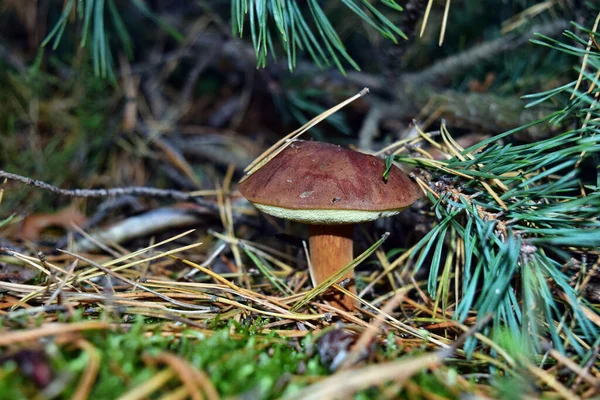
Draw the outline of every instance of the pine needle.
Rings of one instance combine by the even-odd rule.
[[[446,3],[440,33],[439,42],[439,46],[441,47],[444,41],[445,33],[446,30],[449,13],[451,0],[446,0]]]
[[[586,70],[590,52],[593,44],[593,39],[594,38],[590,37],[587,44],[580,69],[580,73],[576,82],[575,87],[571,96],[570,100],[574,99],[583,79]],[[594,33],[596,32],[600,23],[600,12],[596,18],[593,26],[591,32]]]
[[[300,128],[287,135],[272,146],[258,157],[244,169],[245,175],[240,181],[240,183],[247,179],[252,174],[262,167],[286,148],[293,143],[293,141],[310,129],[328,117],[347,105],[359,98],[365,95],[369,92],[369,88],[364,88],[357,94],[322,113],[305,124]]]
[[[423,17],[422,24],[420,32],[419,37],[423,37],[424,32],[426,28],[430,13],[432,5],[433,5],[433,0],[428,0],[428,3]]]

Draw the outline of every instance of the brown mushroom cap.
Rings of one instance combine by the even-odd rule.
[[[401,171],[393,165],[386,181],[382,177],[385,167],[385,161],[379,158],[326,143],[310,141],[296,141],[240,184],[238,191],[262,211],[274,216],[311,224],[337,224],[362,222],[396,214],[412,204],[422,194],[417,186]]]

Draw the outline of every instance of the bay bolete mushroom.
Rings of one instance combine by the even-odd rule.
[[[353,260],[353,225],[397,214],[409,206],[420,197],[420,190],[404,173],[393,165],[388,176],[384,181],[385,160],[328,143],[309,141],[295,141],[240,184],[239,191],[262,212],[277,217],[308,224],[310,256],[312,267],[312,275],[317,285]],[[353,310],[353,300],[338,293],[332,298],[327,298],[335,306]],[[346,288],[355,293],[354,281]],[[345,277],[353,279],[353,273]]]

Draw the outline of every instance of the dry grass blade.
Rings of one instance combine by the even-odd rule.
[[[105,245],[105,243],[120,244],[136,238],[147,237],[165,231],[185,228],[197,224],[202,219],[199,215],[189,210],[176,207],[162,207],[129,217],[103,230],[90,235],[84,234],[82,238],[75,243],[74,250],[81,252],[91,252],[101,248],[116,257],[120,256]],[[77,229],[81,233],[81,229]]]
[[[556,379],[556,377],[550,374],[546,371],[542,369],[530,364],[529,362],[525,362],[527,367],[527,370],[557,392],[561,397],[567,400],[576,400],[582,398],[570,390]]]
[[[304,314],[293,312],[293,309],[288,310],[282,307],[282,303],[275,304],[274,299],[240,287],[231,282],[210,270],[188,260],[182,259],[172,255],[169,256],[183,263],[195,268],[204,273],[212,277],[215,281],[219,282],[230,289],[234,293],[240,296],[269,308],[277,310],[278,313],[267,312],[243,305],[239,303],[223,299],[219,301],[230,304],[234,304],[238,307],[266,315],[275,317],[306,321],[309,320],[315,320],[325,318],[324,314]]]
[[[386,318],[389,322],[384,319],[382,321],[387,323],[390,327],[403,333],[408,334],[422,340],[432,343],[441,348],[450,348],[444,341],[444,338],[432,333],[423,334],[424,332],[404,323],[391,315],[392,314],[385,309],[379,309],[374,305],[359,297],[353,297],[359,302],[373,310],[379,315]],[[351,293],[345,289],[335,285],[336,289],[340,291],[346,295],[350,295]],[[406,293],[406,291],[411,289],[411,287],[405,287],[399,291]],[[369,330],[372,325],[364,323],[364,326]],[[360,310],[364,313],[368,312],[365,310]]]
[[[599,327],[600,327],[600,316],[589,308],[583,304],[578,304],[578,305],[589,320]],[[558,289],[558,294],[567,304],[571,304],[571,299],[563,292],[559,290]]]
[[[462,161],[466,161],[467,159],[474,160],[474,156],[469,153],[462,155],[465,149],[454,139],[444,124],[440,131],[442,137],[446,144],[450,153],[458,158]],[[504,191],[508,191],[508,187],[499,179],[496,178],[491,181]],[[495,200],[500,202],[500,204],[506,206],[504,202],[494,193],[490,191],[490,193],[494,198]],[[477,164],[478,168],[483,168],[483,164]],[[486,185],[488,184],[482,181],[480,181]]]
[[[27,256],[8,249],[3,250],[9,255],[18,259],[38,270],[43,273],[49,277],[52,277],[52,272],[47,268],[37,263],[40,261],[36,258]],[[50,265],[46,264],[46,266],[49,266],[61,273],[66,274],[66,271],[60,268]]]
[[[582,368],[576,363],[572,360],[554,349],[551,349],[549,353],[550,356],[554,358],[560,363],[561,363],[574,372],[582,379],[586,381],[596,388],[600,389],[600,378],[592,376],[589,372]]]
[[[73,400],[84,400],[88,398],[93,388],[94,381],[96,380],[100,366],[101,359],[100,354],[96,348],[89,342],[83,339],[79,339],[75,344],[87,354],[88,358],[88,363],[86,368],[74,394],[71,398]]]
[[[586,52],[582,60],[582,64],[580,68],[580,73],[577,80],[576,84],[571,95],[570,100],[574,99],[580,86],[582,81],[587,67],[590,51],[593,44],[593,39],[591,36],[586,47]],[[600,23],[600,12],[597,16],[592,29],[591,32],[595,33],[597,30]]]
[[[189,230],[187,231],[155,244],[128,254],[110,261],[104,264],[105,268],[138,256],[150,250],[176,240],[195,231],[193,230]],[[85,282],[89,283],[89,279],[103,275],[105,272],[98,272],[97,268],[93,267],[71,278],[66,277],[67,285],[76,282]],[[114,271],[130,268],[130,267],[162,257],[169,254],[178,252],[201,245],[203,243],[196,243],[191,245],[172,250],[168,252],[145,259],[127,264],[114,268]],[[53,284],[48,287],[38,288],[35,290],[27,290],[28,294],[20,300],[25,303],[40,295],[49,289],[57,287]],[[59,270],[65,274],[67,271]],[[4,283],[0,282],[0,286]],[[21,290],[25,290],[24,286]]]
[[[188,394],[192,400],[200,400],[204,398],[194,381],[195,375],[192,366],[182,359],[170,353],[163,352],[150,359],[154,362],[159,362],[168,365],[177,375],[184,385]]]
[[[342,108],[359,98],[365,95],[369,92],[369,88],[364,88],[357,94],[337,105],[327,110],[308,122],[300,128],[281,139],[253,161],[249,166],[245,168],[246,175],[239,181],[242,182],[259,169],[261,168],[273,158],[291,144],[294,140],[326,118],[340,110]]]
[[[395,269],[408,260],[415,247],[416,246],[412,246],[405,251],[397,258],[393,262],[388,265],[359,293],[358,297],[364,297],[366,293],[367,293],[384,277],[389,274]]]
[[[402,301],[407,292],[402,290],[394,295],[382,309],[382,313],[378,314],[374,322],[370,323],[368,328],[363,332],[352,348],[346,359],[340,368],[341,369],[347,369],[359,360],[361,352],[364,351],[375,336],[385,321],[386,315],[389,315]]]
[[[108,329],[112,326],[106,322],[96,321],[88,321],[84,322],[77,322],[61,324],[48,324],[38,328],[22,330],[16,330],[3,333],[0,334],[0,346],[6,346],[11,344],[30,341],[49,336],[57,336],[76,332],[94,330],[103,330]]]
[[[180,247],[166,252],[162,252],[146,258],[137,260],[129,263],[112,268],[111,271],[116,272],[124,270],[142,264],[146,263],[174,254],[189,250],[202,245],[202,241],[185,246]],[[87,280],[103,275],[105,273],[97,270],[100,268],[93,267],[76,277],[76,282]],[[115,264],[115,260],[102,265],[107,267]],[[132,257],[125,256],[120,259],[127,259]],[[144,250],[147,251],[152,247],[149,247]]]
[[[9,179],[5,178],[4,179],[0,185],[0,206],[2,203],[4,191],[4,188],[8,180]]]
[[[171,298],[153,290],[143,285],[138,282],[133,281],[117,273],[90,259],[65,250],[58,250],[64,253],[86,262],[95,267],[99,269],[107,274],[112,276],[125,282],[130,284],[134,288],[139,288],[152,294],[168,302],[182,307],[189,308],[202,311],[207,312],[211,311],[211,307],[199,306],[189,303],[181,302],[177,300]]]
[[[446,3],[443,18],[440,34],[439,41],[439,46],[442,46],[444,39],[447,26],[448,19],[451,1],[452,0],[446,0]]]
[[[118,400],[137,400],[146,399],[151,394],[168,383],[168,381],[175,377],[176,373],[172,369],[167,369],[156,374],[149,380],[139,385],[117,399]]]
[[[282,258],[291,258],[286,254],[281,252],[252,242],[251,241],[239,239],[232,236],[224,235],[217,232],[212,232],[212,235],[225,242],[236,246],[240,246],[250,250],[254,253],[264,258],[275,265],[281,268],[284,274],[287,275],[293,272],[293,268],[266,252],[267,251]]]
[[[502,25],[501,33],[504,35],[514,30],[530,21],[536,16],[558,4],[560,0],[547,0],[534,5],[511,17],[504,21]]]
[[[116,267],[111,270],[112,272],[116,272],[166,256],[199,246],[203,243],[195,243],[190,245],[182,247],[144,259]],[[92,267],[70,278],[68,276],[64,278],[67,282],[67,284],[70,288],[72,283],[86,282],[87,283],[93,285],[90,280],[106,273],[103,271],[97,271],[100,269],[93,266]],[[27,296],[20,300],[25,303],[41,295],[47,290],[55,288],[57,284],[52,284],[46,287],[37,287],[37,290],[29,291]],[[102,266],[108,269],[107,267],[113,265],[121,260],[126,260],[130,258],[135,257],[143,252],[155,247],[162,243],[160,243],[108,262]],[[60,271],[66,274],[68,273],[61,269]],[[167,241],[174,240],[174,238],[172,238]],[[4,283],[0,282],[0,286]],[[181,235],[175,236],[180,237]]]
[[[588,61],[592,45],[595,45],[597,47],[598,44],[595,39],[595,34],[597,30],[600,23],[600,12],[596,18],[594,25],[589,35],[590,37],[587,44],[586,48],[586,52],[583,58],[579,76],[576,84],[572,94],[570,100],[574,99],[580,86],[587,68]],[[596,74],[593,82],[588,89],[588,94],[592,92],[599,76],[600,76],[600,69]],[[590,106],[583,125],[585,127],[588,123],[591,117],[593,106]],[[583,150],[576,165],[578,167],[583,160],[586,153]],[[594,106],[598,100],[598,93],[596,92],[594,96]]]
[[[59,284],[57,288],[46,302],[46,306],[50,305],[60,294],[67,281],[71,276],[78,263],[78,260],[74,260],[76,261],[72,262],[67,271],[66,275],[63,279]]]
[[[442,361],[445,353],[439,352],[434,353],[366,367],[361,369],[341,372],[303,389],[288,399],[309,400],[332,399],[346,399],[359,390],[387,382],[392,380],[398,385],[410,378],[421,370],[439,365]]]
[[[423,19],[419,36],[422,37],[426,28],[430,13],[432,5],[433,5],[433,0],[429,0],[427,6]]]
[[[185,236],[189,235],[195,231],[195,229],[191,229],[171,237],[163,241],[154,244],[131,253],[125,255],[121,257],[108,262],[105,266],[109,266],[114,265],[132,258],[134,258],[144,253],[156,248],[177,240]]]

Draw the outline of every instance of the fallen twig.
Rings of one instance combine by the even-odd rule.
[[[199,214],[191,210],[170,207],[166,208],[161,208],[128,218],[116,224],[104,231],[91,235],[92,238],[102,243],[122,243],[137,237],[141,237],[165,230],[175,228],[181,228],[196,224],[201,220]],[[83,238],[76,243],[76,250],[81,252],[97,250],[98,246],[94,241],[87,238]]]
[[[217,204],[203,199],[189,193],[181,191],[169,189],[163,189],[151,187],[129,187],[101,189],[62,189],[42,181],[0,170],[0,178],[5,178],[17,181],[27,185],[39,188],[60,195],[72,197],[94,198],[115,197],[131,195],[134,196],[144,196],[156,198],[166,198],[183,201],[192,201],[206,208],[212,212],[218,212],[218,208]]]
[[[102,330],[110,328],[110,324],[105,322],[97,321],[87,321],[83,322],[73,322],[61,324],[51,324],[45,325],[39,328],[32,329],[16,330],[10,331],[0,334],[0,346],[4,346],[15,343],[24,342],[41,338],[41,337],[54,336],[69,333],[91,330]]]

